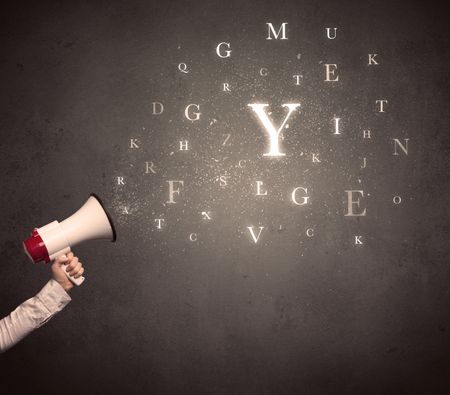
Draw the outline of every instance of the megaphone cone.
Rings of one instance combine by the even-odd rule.
[[[89,198],[81,208],[71,216],[66,219],[59,224],[63,231],[69,245],[73,246],[87,240],[103,239],[107,239],[113,242],[116,240],[116,232],[112,220],[103,205],[99,197],[92,193]]]
[[[58,221],[54,221],[40,228],[35,228],[30,237],[23,242],[24,250],[33,262],[49,262],[53,260],[58,256],[70,252],[72,247],[86,240],[103,239],[107,239],[113,242],[116,241],[116,231],[112,220],[103,205],[99,197],[92,193],[85,204],[75,213],[60,223]]]

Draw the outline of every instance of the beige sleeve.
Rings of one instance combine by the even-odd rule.
[[[37,295],[25,301],[6,317],[0,320],[0,353],[5,351],[17,343],[35,329],[41,326],[57,313],[63,309],[71,300],[71,298],[58,282],[52,278],[42,289]]]

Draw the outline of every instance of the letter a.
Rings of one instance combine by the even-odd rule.
[[[269,135],[270,143],[270,147],[269,152],[262,154],[265,156],[270,156],[277,157],[287,155],[279,151],[279,135],[294,110],[301,106],[299,103],[288,103],[281,106],[283,107],[287,107],[289,111],[281,125],[277,130],[267,115],[264,109],[270,105],[268,104],[248,104],[257,115],[259,119]]]

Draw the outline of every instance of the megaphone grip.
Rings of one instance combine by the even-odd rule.
[[[70,275],[70,273],[66,271],[66,269],[68,265],[64,264],[61,265],[61,270],[63,270],[66,275],[71,282],[77,286],[79,286],[84,282],[85,278],[84,276],[81,276],[77,278],[73,277],[75,276]]]

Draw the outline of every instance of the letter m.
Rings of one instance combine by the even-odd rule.
[[[274,38],[274,39],[278,39],[281,33],[281,38],[279,39],[286,40],[287,40],[286,33],[286,28],[287,22],[285,22],[281,24],[280,28],[276,31],[272,23],[265,23],[268,27],[268,35],[267,40],[272,40],[272,34]]]

